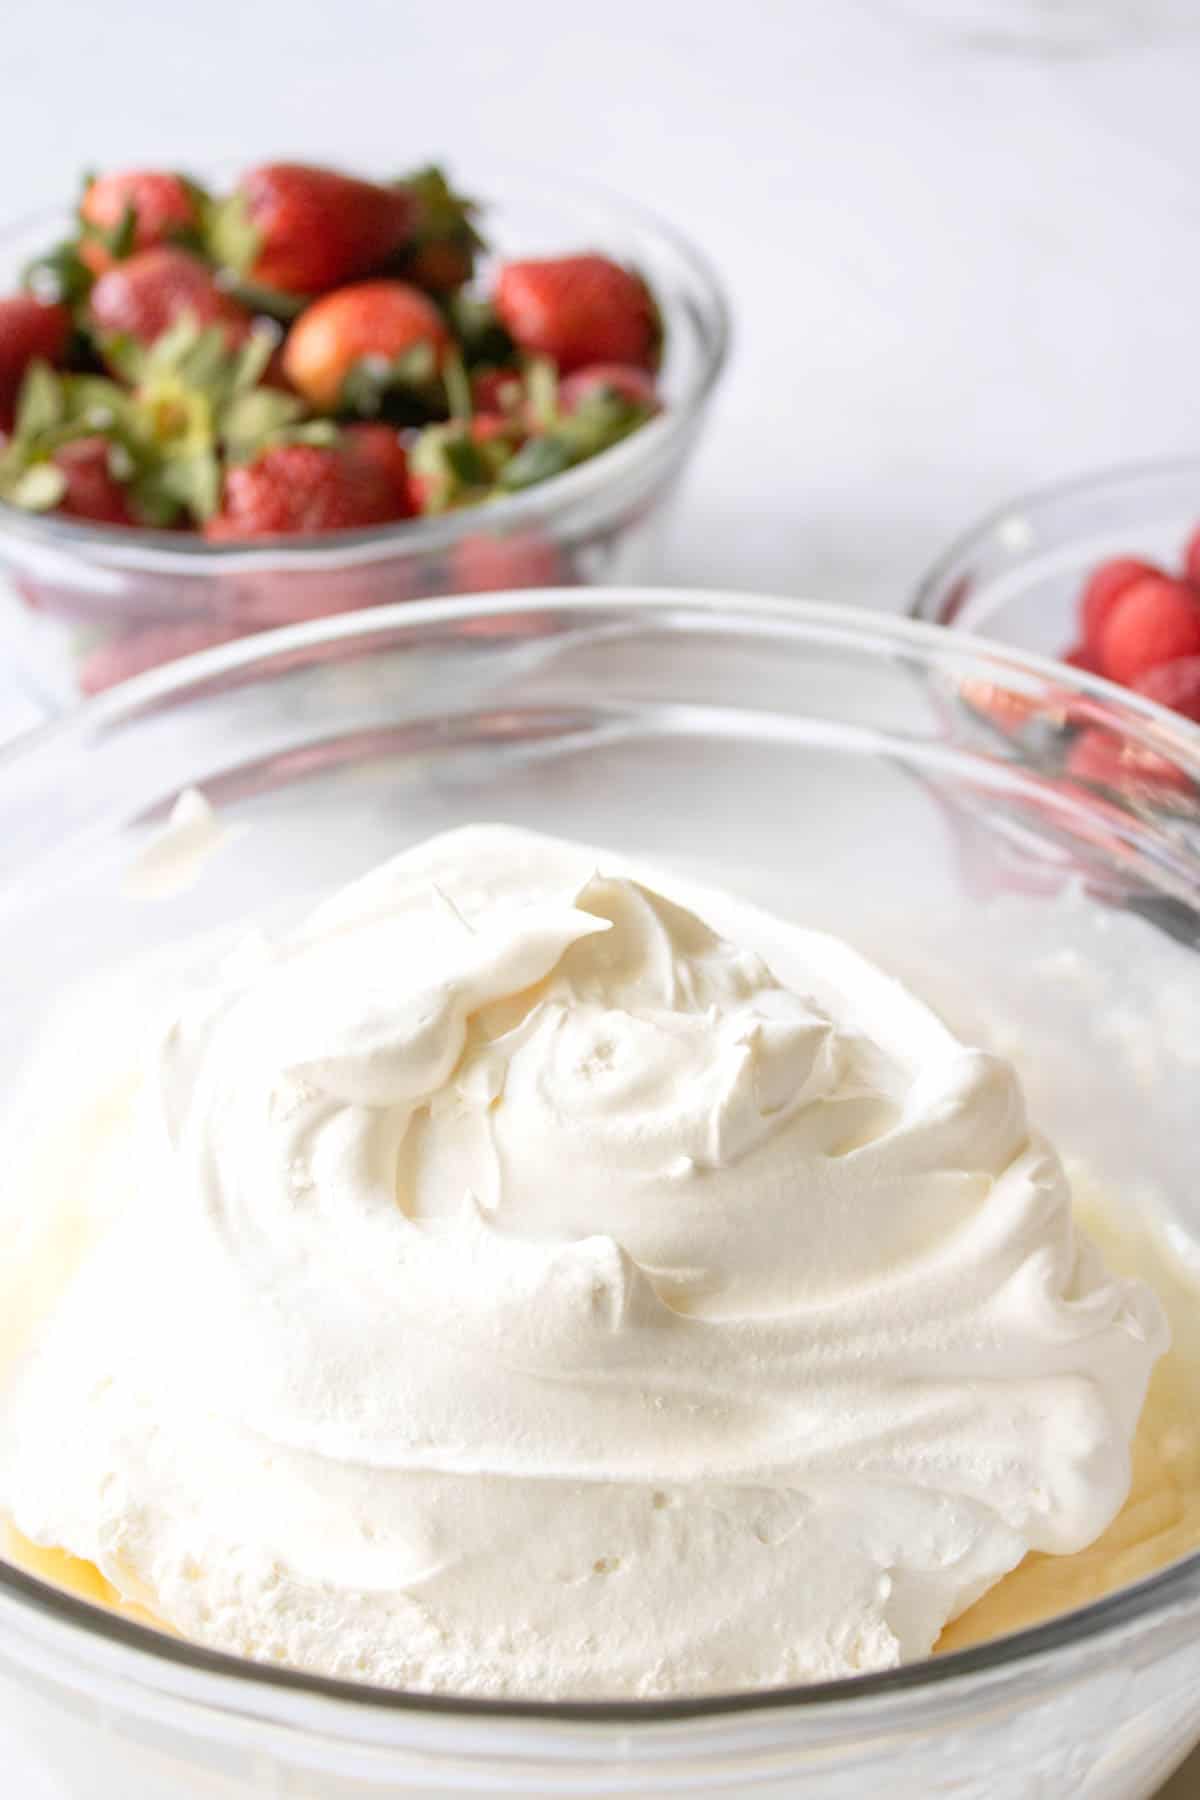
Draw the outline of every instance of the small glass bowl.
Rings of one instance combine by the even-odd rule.
[[[683,236],[645,210],[575,179],[495,168],[485,226],[496,257],[596,250],[638,267],[655,293],[664,322],[663,413],[609,451],[541,485],[476,508],[360,531],[264,541],[251,547],[209,544],[195,535],[94,525],[0,506],[0,599],[9,615],[13,674],[38,707],[53,712],[151,667],[264,629],[418,597],[646,578],[651,573],[664,504],[696,442],[728,352],[728,308],[720,282],[704,255]],[[51,212],[0,237],[0,292],[15,285],[24,264],[70,231],[68,216]]]
[[[639,853],[848,938],[911,983],[971,1039],[1017,1049],[1033,1113],[1060,1145],[1102,1174],[1132,1226],[1160,1202],[1181,1253],[1200,1257],[1195,1020],[1200,1014],[1200,844],[1180,828],[1180,810],[1103,799],[1071,777],[1048,777],[1020,742],[978,740],[955,697],[974,684],[1032,705],[1088,705],[1113,733],[1175,768],[1177,798],[1200,795],[1200,732],[1081,674],[959,634],[830,607],[663,590],[511,595],[395,607],[267,634],[143,676],[0,752],[0,899],[7,960],[0,1082],[10,1090],[45,1013],[66,989],[101,966],[339,884],[423,836],[476,819],[496,819]],[[0,1563],[0,1748],[7,1796],[349,1800],[495,1795],[854,1800],[883,1791],[893,1800],[1147,1799],[1200,1736],[1200,1551],[1090,1607],[1003,1639],[896,1670],[799,1688],[608,1704],[473,1701],[372,1689],[215,1654],[120,1619]],[[191,884],[149,901],[129,891],[129,873],[187,786],[201,786],[232,830]],[[0,1186],[0,1244],[17,1242],[4,1217],[28,1197]]]
[[[1178,571],[1189,538],[1200,523],[1200,456],[1127,467],[1083,478],[1011,501],[954,542],[920,582],[909,609],[915,619],[992,638],[1004,645],[1057,658],[1066,657],[1077,642],[1079,598],[1088,575],[1109,557],[1131,556]],[[1010,694],[969,683],[956,700],[982,736],[1017,744],[1049,774],[1062,773],[1131,804],[1171,805],[1175,784],[1172,769],[1113,728],[1112,718],[1065,689],[1036,705],[1013,703]],[[1184,804],[1190,828],[1195,830],[1193,808]]]
[[[1010,646],[1058,658],[1077,642],[1077,606],[1084,580],[1098,564],[1113,556],[1133,556],[1173,569],[1179,566],[1188,538],[1200,524],[1200,456],[1128,466],[1096,473],[1013,499],[965,532],[942,554],[918,584],[908,611],[913,618],[983,635]]]

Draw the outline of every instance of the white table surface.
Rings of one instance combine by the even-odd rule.
[[[426,0],[218,0],[164,7],[157,0],[42,0],[5,9],[0,74],[0,218],[52,204],[88,166],[319,151],[402,166],[435,154],[448,158],[467,186],[486,192],[489,151],[572,167],[649,201],[703,241],[728,275],[738,337],[731,373],[677,513],[663,578],[900,608],[919,574],[950,536],[1015,491],[1104,464],[1200,448],[1200,183],[1196,182],[1200,4],[1190,0],[743,0],[720,6],[670,0],[509,0],[433,6]],[[0,677],[0,727],[23,717]]]

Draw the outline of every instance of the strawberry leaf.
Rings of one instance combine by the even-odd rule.
[[[445,358],[442,373],[449,413],[453,419],[470,420],[473,414],[473,406],[470,383],[460,354],[455,350]]]
[[[221,440],[230,459],[234,461],[250,461],[270,443],[279,441],[289,428],[301,422],[304,408],[299,398],[274,389],[258,388],[235,396],[223,413],[220,423]],[[335,429],[330,425],[327,430],[332,437]]]
[[[499,481],[501,487],[509,491],[516,491],[539,483],[565,471],[578,459],[569,440],[559,433],[532,437],[510,460],[500,474]]]
[[[76,306],[87,298],[94,281],[93,273],[82,261],[79,255],[77,238],[62,242],[26,264],[21,273],[21,284],[41,300]]]
[[[473,223],[481,209],[478,202],[455,191],[441,167],[428,165],[401,179],[397,184],[408,189],[418,202],[416,241],[421,242],[436,238],[457,240],[476,250],[484,248],[485,242]]]
[[[529,360],[525,370],[525,381],[528,413],[534,430],[547,430],[556,423],[558,410],[558,379],[556,366],[548,358],[537,357]]]
[[[420,422],[445,413],[445,398],[437,374],[437,361],[433,346],[419,342],[395,359],[369,355],[359,359],[347,373],[340,390],[337,410],[363,417],[385,416],[408,422]]]
[[[490,303],[481,297],[464,292],[452,294],[443,304],[449,324],[459,343],[465,362],[471,367],[481,364],[503,365],[510,361],[514,353],[513,341],[500,324]]]
[[[61,471],[48,461],[40,461],[19,472],[13,480],[3,483],[3,496],[9,503],[25,511],[44,512],[54,510],[67,492],[67,479]]]
[[[206,223],[206,234],[209,253],[216,262],[240,275],[244,275],[253,267],[261,248],[261,234],[253,222],[245,195],[236,192],[209,208]]]
[[[220,467],[215,452],[209,449],[197,449],[166,458],[163,462],[158,477],[158,486],[161,494],[182,504],[195,519],[205,521],[216,512],[219,504],[221,481]]]
[[[227,269],[220,283],[223,290],[239,301],[250,312],[271,318],[285,324],[295,319],[309,302],[307,298],[290,294],[251,280]]]
[[[66,394],[62,380],[46,362],[39,359],[30,364],[21,386],[16,414],[14,436],[19,441],[32,440],[60,425],[66,415]]]

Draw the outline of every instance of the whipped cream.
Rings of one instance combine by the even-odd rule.
[[[313,1670],[424,1690],[550,1698],[688,1694],[833,1677],[910,1660],[1030,1549],[1069,1554],[1105,1529],[1129,1491],[1129,1447],[1166,1324],[1149,1289],[1114,1277],[1075,1226],[1058,1156],[1031,1128],[1011,1065],[961,1043],[913,996],[839,941],[595,851],[501,827],[468,827],[406,852],[327,902],[289,934],[181,959],[169,1024],[135,1051],[109,1099],[70,1019],[34,1079],[76,1161],[67,1201],[49,1149],[27,1202],[52,1231],[56,1206],[77,1210],[74,1269],[0,1372],[0,1507],[28,1538],[93,1561],[121,1595],[200,1643]]]

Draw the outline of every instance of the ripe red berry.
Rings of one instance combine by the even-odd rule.
[[[1123,592],[1109,614],[1102,631],[1099,649],[1104,672],[1112,679],[1128,686],[1149,669],[1200,652],[1200,598],[1190,584],[1164,576],[1154,575],[1141,578]]]
[[[177,174],[157,171],[135,170],[109,173],[96,178],[88,185],[80,207],[81,220],[93,230],[83,235],[78,249],[81,260],[97,274],[106,271],[117,259],[102,238],[92,233],[110,234],[120,230],[127,216],[132,218],[131,254],[169,241],[176,234],[197,229],[200,223],[196,191]]]
[[[1146,577],[1161,575],[1162,571],[1144,560],[1124,557],[1111,559],[1098,566],[1088,578],[1080,598],[1080,635],[1083,646],[1095,655],[1098,651],[1104,627],[1118,600],[1136,582]]]
[[[480,414],[513,414],[520,408],[523,398],[522,378],[516,370],[494,367],[477,370],[471,377],[471,400],[475,411]]]
[[[1187,544],[1184,555],[1184,573],[1187,579],[1200,586],[1200,527],[1192,535]]]
[[[91,324],[101,337],[121,335],[148,346],[186,314],[200,326],[221,325],[231,349],[245,340],[252,323],[249,312],[217,285],[210,269],[195,257],[177,247],[166,245],[144,251],[116,264],[99,278],[92,290],[89,305]]]
[[[251,169],[242,176],[237,189],[238,203],[244,208],[254,240],[254,254],[248,272],[256,282],[290,293],[308,295],[366,276],[387,263],[412,238],[419,215],[418,200],[406,186],[384,186],[312,165],[277,163]]]
[[[57,364],[65,352],[71,330],[71,314],[64,305],[44,303],[28,293],[0,298],[0,431],[11,427],[20,387],[29,364],[37,359]]]
[[[1088,644],[1083,643],[1075,646],[1063,654],[1061,660],[1073,667],[1090,674],[1099,675],[1103,672],[1098,655]]]
[[[410,516],[418,510],[406,451],[395,429],[385,423],[364,423],[349,424],[343,431],[340,439],[344,454],[357,458],[369,467],[377,470],[392,487],[402,511],[401,516]]]
[[[240,542],[267,536],[321,533],[334,530],[361,528],[393,521],[408,515],[407,500],[397,490],[392,473],[351,447],[294,443],[270,447],[250,463],[231,467],[225,474],[220,511],[204,527],[210,541]]]
[[[66,490],[55,510],[70,517],[108,524],[129,526],[137,523],[130,509],[125,490],[112,473],[109,440],[97,436],[72,440],[56,450],[51,461],[66,480]]]
[[[1200,655],[1191,655],[1151,668],[1133,681],[1133,688],[1139,694],[1200,724]]]
[[[658,314],[651,293],[640,276],[601,255],[587,254],[560,258],[507,263],[499,270],[493,298],[496,313],[508,333],[525,352],[551,357],[564,374],[593,363],[614,363],[652,369],[656,365],[660,334]]]
[[[427,346],[439,364],[451,340],[442,316],[432,301],[412,284],[396,281],[374,281],[341,288],[310,305],[293,324],[286,341],[281,365],[289,383],[317,409],[332,410],[338,406],[346,379],[361,361],[393,366],[420,346]]]

